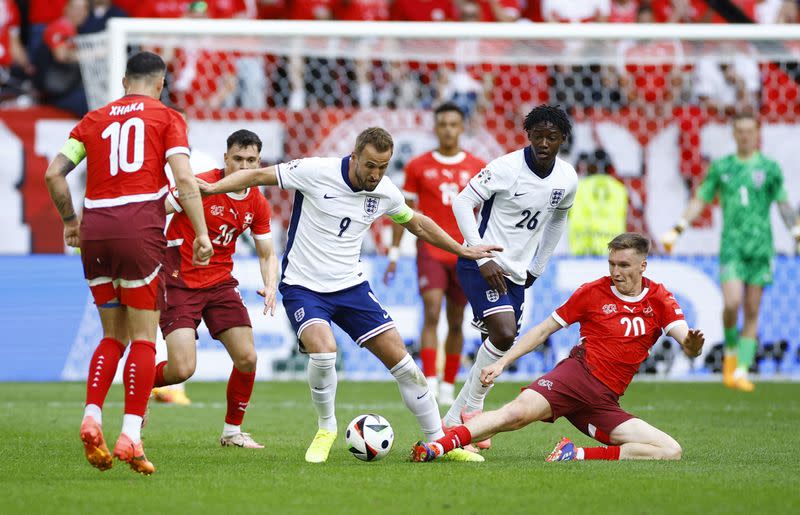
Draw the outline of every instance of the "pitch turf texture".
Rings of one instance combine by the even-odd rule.
[[[591,462],[545,463],[543,459],[562,435],[570,435],[579,445],[592,443],[562,419],[553,425],[538,423],[519,431],[498,436],[484,463],[409,463],[409,448],[418,436],[415,421],[402,405],[395,384],[340,382],[338,393],[339,438],[326,465],[305,464],[303,454],[317,427],[305,383],[257,383],[244,428],[267,447],[263,451],[220,447],[217,441],[224,414],[224,383],[191,383],[187,390],[195,404],[187,408],[152,404],[149,425],[144,432],[146,452],[158,469],[152,477],[139,476],[118,461],[107,473],[92,469],[85,460],[78,436],[84,387],[79,384],[0,384],[0,449],[0,513],[314,513],[406,513],[499,514],[522,513],[797,513],[800,508],[800,475],[797,461],[800,420],[800,384],[760,384],[753,394],[735,393],[717,384],[634,383],[622,402],[624,407],[671,434],[684,446],[684,459],[679,462]],[[394,449],[383,462],[360,463],[345,450],[344,427],[355,415],[373,411],[390,419],[396,434]],[[121,424],[121,388],[115,384],[104,413],[106,437],[112,447]],[[492,391],[487,404],[493,408],[517,394],[518,384],[501,384]]]

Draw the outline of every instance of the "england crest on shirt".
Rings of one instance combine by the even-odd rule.
[[[563,198],[565,194],[565,189],[553,189],[550,196],[549,203],[550,207],[557,207]]]
[[[766,177],[766,173],[761,169],[752,171],[752,179],[753,183],[756,188],[761,188],[765,181]]]
[[[364,219],[366,220],[374,218],[378,211],[380,199],[379,197],[367,195],[364,202],[364,208],[365,214]]]

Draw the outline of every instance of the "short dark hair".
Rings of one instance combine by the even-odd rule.
[[[646,256],[649,254],[651,246],[651,242],[649,238],[639,233],[633,232],[627,232],[619,235],[612,239],[608,244],[609,251],[617,250],[634,249],[641,255]]]
[[[390,134],[385,129],[378,127],[370,127],[361,132],[356,139],[355,148],[355,154],[357,155],[361,153],[368,144],[370,144],[379,152],[384,152],[393,150],[393,140]]]
[[[465,114],[462,108],[456,104],[452,102],[445,102],[437,107],[434,111],[434,120],[440,113],[451,112],[456,112],[460,115],[462,119],[465,119]]]
[[[163,75],[166,71],[166,65],[162,58],[156,54],[144,51],[133,55],[127,61],[125,76],[130,79],[138,78],[142,78],[146,76]]]
[[[565,111],[559,105],[550,105],[542,104],[532,109],[526,116],[523,125],[524,130],[528,132],[538,123],[546,122],[550,123],[561,131],[565,140],[571,135],[572,125]]]
[[[234,146],[238,146],[243,149],[252,146],[256,146],[258,152],[260,153],[262,148],[262,142],[257,134],[251,131],[245,129],[241,129],[232,133],[227,139],[227,149],[229,150]]]

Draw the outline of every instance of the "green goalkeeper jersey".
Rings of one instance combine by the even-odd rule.
[[[788,199],[781,170],[777,163],[756,152],[749,160],[743,161],[734,154],[713,161],[698,191],[698,197],[706,202],[712,202],[718,193],[723,214],[723,227],[721,241],[721,255],[737,255],[741,258],[754,258],[772,256],[774,252],[770,214],[771,203],[784,201]]]

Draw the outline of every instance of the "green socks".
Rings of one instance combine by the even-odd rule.
[[[724,345],[726,354],[731,354],[735,352],[737,348],[739,341],[739,332],[736,326],[729,328],[724,328]]]
[[[755,339],[742,337],[739,341],[737,360],[737,368],[742,369],[745,371],[749,370],[754,361],[758,345],[757,341]],[[727,331],[726,333],[726,346],[727,344]]]

